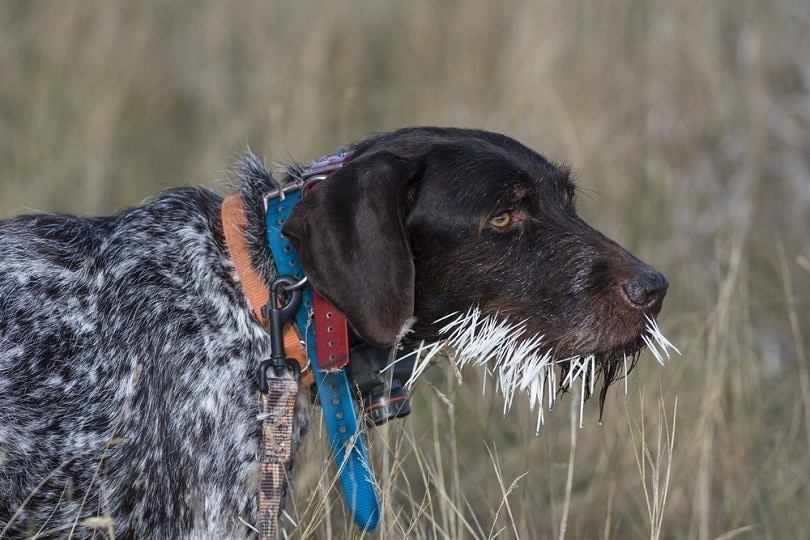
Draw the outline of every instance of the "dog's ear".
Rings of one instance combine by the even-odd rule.
[[[314,287],[341,311],[356,330],[371,345],[382,347],[393,344],[406,321],[413,315],[415,273],[411,249],[404,225],[409,188],[421,175],[421,167],[413,161],[405,160],[389,152],[376,152],[354,158],[315,187],[296,204],[282,231],[298,251],[305,272]]]

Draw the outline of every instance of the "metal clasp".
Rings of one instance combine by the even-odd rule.
[[[301,177],[305,182],[317,176],[322,176],[324,178],[335,171],[341,168],[348,159],[350,154],[344,148],[340,148],[334,153],[321,158],[309,167],[302,173]]]
[[[297,361],[287,358],[284,347],[283,332],[284,325],[294,317],[301,304],[302,296],[301,286],[306,282],[306,278],[299,280],[292,276],[286,275],[280,275],[273,281],[270,291],[270,298],[262,311],[269,319],[269,330],[271,342],[271,353],[270,358],[261,362],[259,369],[259,385],[260,391],[265,394],[268,390],[267,379],[269,370],[274,370],[277,377],[286,369],[291,370],[296,378],[300,376],[300,367]],[[280,291],[286,292],[286,302],[282,302]]]
[[[297,190],[301,190],[303,195],[308,189],[322,180],[326,179],[330,174],[341,168],[350,157],[350,153],[344,148],[339,148],[335,153],[322,157],[304,170],[298,178],[282,187],[271,191],[264,195],[263,199],[265,212],[267,212],[270,200],[277,198],[281,201],[285,200],[287,194]]]
[[[270,200],[277,198],[281,201],[285,200],[287,194],[302,189],[304,182],[303,180],[297,180],[284,186],[269,192],[263,196],[264,208],[265,212],[267,212]]]

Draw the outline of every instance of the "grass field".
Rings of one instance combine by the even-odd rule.
[[[372,448],[386,507],[381,538],[808,538],[810,499],[810,233],[810,5],[804,0],[679,0],[443,2],[302,1],[236,2],[195,1],[122,3],[66,0],[59,2],[0,2],[0,217],[33,210],[108,213],[137,203],[171,185],[202,184],[222,189],[226,169],[246,146],[271,162],[313,158],[372,132],[419,124],[453,125],[502,131],[575,169],[580,184],[579,209],[589,222],[668,275],[670,288],[659,325],[683,353],[662,367],[646,354],[627,382],[611,389],[601,426],[595,401],[586,407],[585,428],[578,429],[578,395],[563,397],[537,437],[526,399],[507,412],[476,370],[465,371],[461,385],[447,365],[433,368],[412,393],[413,416],[373,432]],[[299,462],[291,537],[353,538],[332,482],[323,430],[317,423]]]

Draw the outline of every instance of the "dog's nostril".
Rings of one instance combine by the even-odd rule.
[[[627,281],[623,287],[628,298],[634,305],[645,309],[653,307],[660,304],[666,294],[669,285],[667,279],[659,272],[650,267],[645,267],[638,272]]]

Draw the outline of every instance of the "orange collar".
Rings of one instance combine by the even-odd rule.
[[[238,196],[230,196],[223,201],[221,215],[225,241],[239,280],[252,307],[253,313],[256,318],[265,329],[269,329],[269,319],[262,314],[262,308],[269,302],[270,293],[267,286],[251,263],[251,256],[243,232],[247,224],[247,218],[244,210],[242,198]],[[298,332],[289,322],[284,328],[284,347],[287,357],[295,359],[301,368],[301,384],[308,386],[314,382],[314,378],[309,366],[305,348]]]

